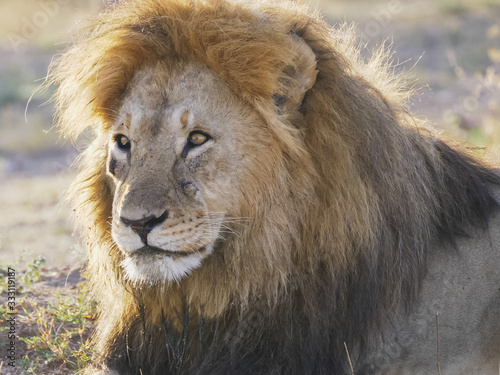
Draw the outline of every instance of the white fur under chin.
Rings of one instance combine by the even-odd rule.
[[[201,266],[203,260],[207,255],[211,253],[211,247],[207,247],[203,253],[193,253],[192,255],[175,258],[167,255],[162,256],[156,255],[152,257],[136,256],[132,255],[125,258],[121,264],[127,279],[134,284],[153,283],[179,282],[183,278],[190,274],[193,270]]]

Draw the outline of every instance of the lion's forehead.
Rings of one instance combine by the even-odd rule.
[[[208,68],[191,64],[172,68],[164,62],[143,68],[136,72],[127,89],[114,126],[114,132],[120,133],[120,126],[125,125],[132,140],[142,144],[134,155],[156,152],[181,154],[189,133],[195,130],[204,132],[214,138],[222,134],[232,134],[230,145],[226,142],[225,147],[234,150],[238,147],[234,144],[239,139],[246,139],[240,135],[247,134],[251,125],[258,122],[250,107],[232,92],[222,79]]]
[[[249,104],[244,102],[230,90],[223,80],[207,68],[193,65],[171,68],[163,63],[137,70],[125,93],[110,135],[110,164],[113,170],[121,173],[119,179],[132,189],[132,194],[118,188],[118,195],[140,207],[140,198],[144,195],[140,190],[144,184],[144,191],[151,193],[151,183],[164,189],[175,183],[177,190],[184,189],[181,185],[187,182],[194,183],[199,194],[210,204],[217,204],[221,196],[229,196],[233,190],[227,188],[238,186],[243,175],[242,168],[252,161],[241,156],[249,147],[254,149],[257,139],[263,128],[261,120]],[[193,148],[189,143],[189,138],[197,132],[207,135],[209,140],[206,146]],[[129,138],[132,146],[130,152],[124,152],[116,147],[116,134],[122,134]],[[160,201],[169,197],[151,199]],[[148,206],[155,206],[152,201]]]
[[[227,88],[214,73],[207,68],[189,65],[172,70],[165,67],[165,62],[152,67],[146,67],[137,71],[130,83],[124,98],[121,113],[140,114],[147,117],[156,117],[161,116],[166,117],[177,124],[182,125],[180,120],[186,118],[182,115],[187,111],[192,114],[188,118],[192,123],[194,114],[198,114],[198,117],[213,115],[224,102],[216,99],[222,96],[229,100],[232,95]]]

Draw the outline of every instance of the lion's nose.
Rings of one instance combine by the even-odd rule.
[[[131,220],[120,216],[121,221],[127,225],[131,227],[132,230],[138,234],[144,244],[147,245],[147,236],[151,231],[154,227],[160,224],[166,220],[168,216],[168,211],[165,211],[162,215],[158,217],[151,215],[139,220]]]

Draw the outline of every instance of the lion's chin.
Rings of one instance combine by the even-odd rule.
[[[121,264],[127,280],[134,284],[161,284],[169,282],[178,282],[185,277],[189,275],[192,271],[201,266],[203,259],[212,252],[212,246],[206,246],[193,253],[179,252],[174,252],[151,247],[144,247],[131,254],[128,254]]]

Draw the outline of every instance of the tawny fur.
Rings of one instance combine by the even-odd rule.
[[[490,216],[499,207],[489,186],[500,182],[495,172],[463,150],[456,151],[434,136],[405,107],[409,95],[401,78],[393,74],[386,61],[387,56],[382,50],[367,62],[361,61],[352,32],[347,28],[333,29],[306,8],[293,3],[275,1],[249,4],[220,1],[137,0],[120,2],[92,20],[73,46],[54,64],[50,82],[60,84],[55,96],[58,122],[64,134],[73,138],[90,128],[95,138],[80,159],[80,173],[70,195],[89,249],[88,275],[99,304],[100,317],[97,325],[95,366],[106,365],[122,374],[151,374],[298,373],[348,373],[344,343],[362,356],[369,342],[391,322],[389,311],[408,308],[417,300],[431,252],[447,241],[454,242],[472,226],[486,227]],[[124,258],[110,236],[114,184],[106,173],[107,134],[136,72],[161,60],[169,68],[189,63],[206,67],[265,122],[271,157],[264,162],[254,161],[256,174],[245,174],[239,216],[248,220],[233,226],[236,235],[228,235],[202,267],[177,283],[137,287],[126,280],[120,265]],[[316,61],[305,60],[302,41],[313,51]],[[304,79],[304,70],[317,72]]]

